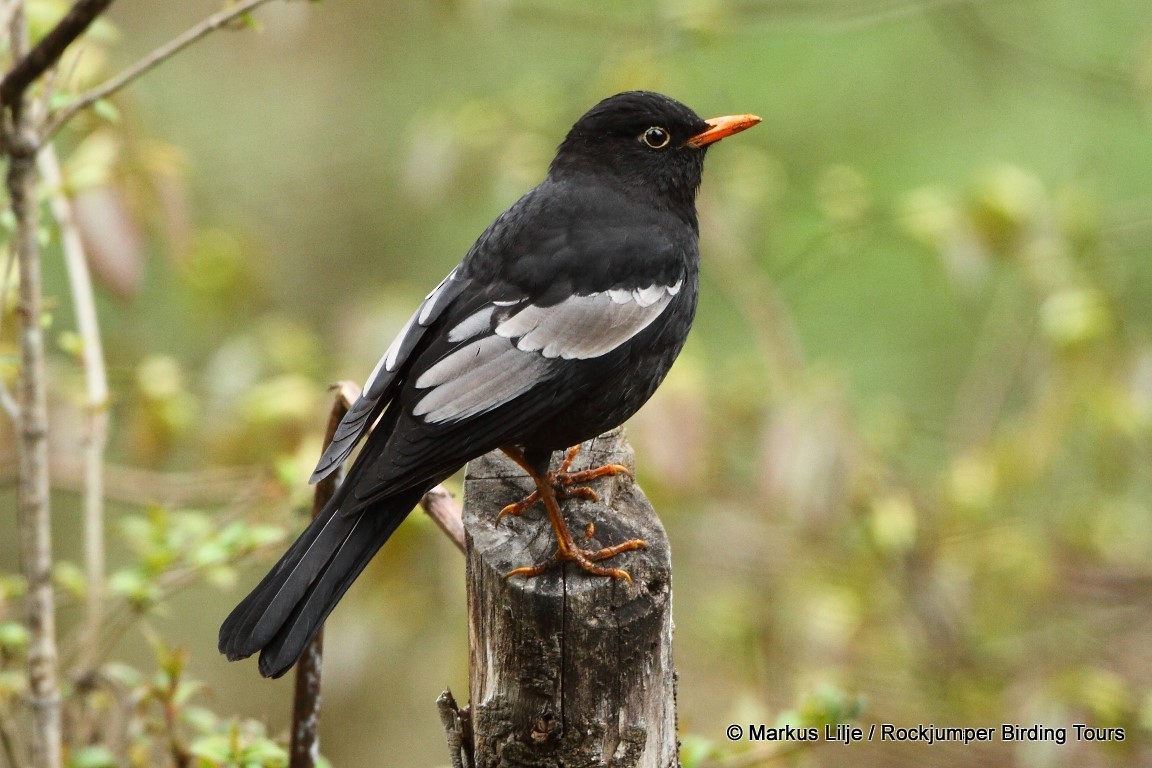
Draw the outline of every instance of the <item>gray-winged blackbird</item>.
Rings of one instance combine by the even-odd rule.
[[[681,103],[659,94],[637,91],[606,98],[578,120],[560,146],[545,179],[493,222],[454,270],[425,299],[381,359],[317,465],[313,483],[336,470],[367,432],[367,441],[332,500],[220,628],[219,649],[234,661],[260,651],[260,673],[274,677],[284,674],[356,577],[426,492],[475,457],[501,447],[531,474],[557,534],[559,559],[574,560],[591,573],[624,578],[627,573],[594,563],[645,544],[634,540],[596,552],[579,549],[561,516],[549,463],[553,452],[582,442],[622,423],[644,404],[664,378],[687,338],[697,303],[699,267],[698,224],[694,202],[708,145],[760,122],[750,114],[704,120]],[[512,574],[535,575],[541,566],[518,569]]]

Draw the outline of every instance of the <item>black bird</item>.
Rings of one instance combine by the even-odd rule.
[[[274,678],[288,670],[344,593],[425,492],[480,455],[500,447],[520,463],[536,482],[537,493],[505,511],[519,513],[535,498],[543,499],[558,539],[557,559],[574,560],[591,573],[626,579],[626,572],[594,564],[618,553],[646,546],[638,539],[596,552],[579,549],[568,531],[556,501],[557,487],[622,469],[610,467],[561,479],[547,470],[553,451],[576,445],[624,422],[650,398],[684,345],[696,309],[699,271],[698,222],[694,203],[708,145],[760,122],[753,114],[703,119],[683,104],[658,93],[634,91],[607,98],[578,119],[561,145],[545,179],[493,222],[454,270],[429,294],[377,364],[316,467],[313,483],[336,471],[367,432],[368,440],[333,498],[250,595],[237,606],[221,627],[218,647],[231,661],[260,652],[259,671]],[[531,566],[510,573],[534,576],[543,566]]]

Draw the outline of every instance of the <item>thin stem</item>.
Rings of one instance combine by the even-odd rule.
[[[461,552],[466,552],[464,529],[462,521],[462,508],[449,491],[442,485],[438,485],[424,494],[420,501],[420,506],[435,522]]]
[[[6,254],[4,261],[3,273],[0,277],[0,328],[3,328],[3,320],[6,314],[6,305],[16,260],[15,251],[11,248],[5,248]],[[4,381],[0,377],[0,406],[15,425],[19,425],[19,404]]]
[[[81,667],[87,668],[91,663],[90,654],[95,653],[103,611],[105,571],[104,488],[103,464],[108,430],[108,382],[93,288],[83,241],[76,225],[71,202],[64,192],[61,168],[53,146],[49,143],[42,148],[39,165],[44,183],[48,190],[51,209],[58,226],[82,348],[82,358],[86,384],[86,412],[87,422],[84,441],[83,531],[86,584],[86,606]]]
[[[170,41],[160,46],[102,84],[78,95],[73,102],[63,107],[51,118],[43,134],[43,140],[47,141],[78,113],[100,100],[109,97],[201,38],[272,0],[244,0],[210,16]]]
[[[7,248],[7,255],[3,269],[3,274],[0,278],[0,327],[2,327],[2,321],[6,311],[5,305],[7,301],[9,287],[15,261],[15,254],[13,250]],[[20,418],[19,404],[4,380],[0,377],[0,408],[8,417],[14,425],[18,427]]]
[[[319,754],[319,727],[323,657],[323,625],[305,648],[296,666],[289,756],[291,768],[314,768]],[[341,382],[335,386],[336,392],[329,416],[324,442],[325,450],[331,442],[340,423],[361,392],[352,382]],[[341,480],[342,467],[319,482],[315,487],[311,519],[316,518],[333,497]]]
[[[37,44],[30,52],[18,54],[12,49],[18,61],[0,82],[0,106],[12,106],[21,101],[27,88],[57,62],[66,50],[111,4],[113,0],[77,0],[65,16]]]
[[[44,335],[41,320],[42,310],[36,158],[36,137],[24,90],[20,89],[4,114],[5,147],[9,155],[7,183],[15,226],[15,244],[20,275],[19,302],[21,361],[19,394],[20,410],[19,524],[21,545],[21,567],[27,582],[26,617],[29,634],[28,665],[32,767],[37,768],[59,768],[62,762],[61,703],[58,675],[54,595],[51,577],[52,553],[49,483]],[[10,29],[10,49],[18,62],[28,55],[28,26],[22,2],[13,12]]]

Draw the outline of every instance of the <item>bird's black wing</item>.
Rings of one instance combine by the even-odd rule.
[[[583,403],[589,384],[628,367],[631,347],[642,335],[659,333],[677,301],[692,300],[682,294],[684,278],[665,284],[655,282],[638,288],[615,288],[573,295],[549,305],[528,298],[506,299],[479,298],[483,289],[474,282],[441,319],[413,359],[395,395],[396,420],[388,434],[366,447],[348,480],[352,485],[344,510],[349,514],[432,476],[451,472],[467,461],[500,445],[517,442],[530,432],[532,425],[574,405],[593,410],[603,406],[596,402]]]
[[[342,419],[331,442],[322,455],[310,479],[310,483],[316,483],[333,472],[349,455],[395,394],[402,380],[402,373],[414,349],[443,312],[469,285],[469,280],[457,278],[458,269],[454,269],[423,301],[388,348],[367,379],[359,397]]]

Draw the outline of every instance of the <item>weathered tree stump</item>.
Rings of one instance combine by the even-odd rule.
[[[567,521],[578,541],[591,523],[595,531],[584,546],[595,549],[638,537],[648,541],[649,549],[617,556],[610,564],[629,571],[633,582],[589,575],[573,563],[558,565],[536,578],[504,577],[511,569],[548,559],[556,549],[553,533],[540,504],[519,518],[507,517],[496,524],[498,510],[533,490],[530,479],[510,460],[496,451],[469,464],[465,485],[464,519],[467,541],[467,574],[469,598],[471,757],[475,768],[557,766],[572,768],[666,768],[678,766],[672,638],[670,553],[666,535],[649,502],[631,478],[622,475],[593,482],[600,501],[568,500],[561,504]],[[615,462],[633,468],[633,453],[618,429],[584,444],[572,470]]]

